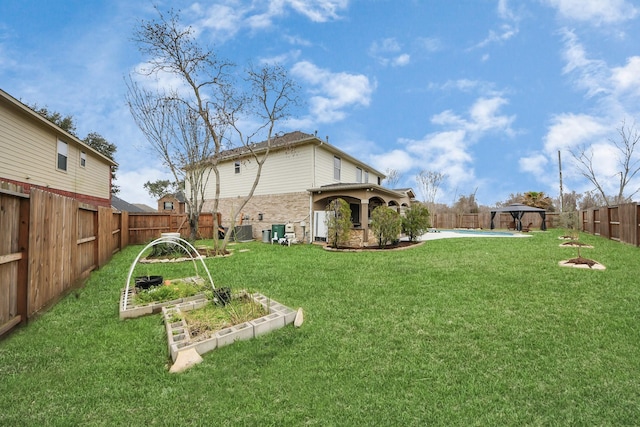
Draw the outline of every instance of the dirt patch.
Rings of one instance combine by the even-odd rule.
[[[560,261],[558,265],[565,267],[581,268],[586,269],[600,270],[604,270],[606,267],[596,261],[589,259],[585,258],[581,257],[573,258],[568,260]]]
[[[576,241],[569,241],[567,242],[562,243],[558,246],[565,247],[569,247],[576,248],[574,247],[587,248],[593,248],[593,246],[589,245],[588,244]]]

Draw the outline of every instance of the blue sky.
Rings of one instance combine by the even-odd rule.
[[[143,182],[169,177],[133,122],[124,100],[126,89],[124,78],[144,60],[130,38],[139,19],[156,19],[154,4],[161,10],[181,9],[182,21],[197,30],[201,41],[214,47],[219,56],[241,64],[278,60],[299,83],[305,103],[280,131],[300,130],[328,137],[330,143],[381,170],[397,169],[402,177],[398,187],[413,187],[421,198],[415,177],[422,169],[445,173],[447,177],[438,195],[438,201],[452,205],[459,196],[474,193],[481,204],[492,206],[515,192],[543,191],[555,198],[559,192],[557,152],[562,151],[564,190],[582,192],[593,188],[573,167],[569,150],[581,145],[593,147],[598,173],[610,194],[617,191],[615,174],[618,170],[611,144],[623,119],[629,124],[640,117],[640,4],[627,0],[457,0],[262,0],[177,1],[95,0],[12,0],[0,2],[0,88],[22,101],[74,116],[80,138],[95,131],[117,145],[119,196],[130,202],[155,205],[142,186]]]

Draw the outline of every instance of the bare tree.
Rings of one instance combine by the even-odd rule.
[[[618,129],[619,139],[611,139],[609,140],[614,146],[617,152],[617,159],[620,170],[614,175],[619,176],[618,195],[611,197],[607,196],[603,186],[604,177],[598,177],[594,167],[594,153],[591,147],[582,146],[570,151],[571,154],[576,161],[579,172],[593,184],[598,194],[600,195],[607,205],[624,203],[630,201],[634,195],[640,191],[640,187],[636,189],[626,197],[625,192],[632,179],[637,175],[640,170],[640,158],[634,155],[636,147],[640,142],[640,134],[636,128],[635,123],[628,128],[624,120]]]
[[[415,177],[423,197],[423,201],[427,204],[429,211],[433,213],[433,209],[435,205],[435,201],[438,190],[442,182],[446,177],[445,173],[426,170],[423,170]]]
[[[397,185],[401,178],[401,175],[397,169],[393,169],[389,168],[385,170],[385,172],[387,176],[384,181],[386,186],[387,187],[391,189],[396,188]]]
[[[178,80],[180,87],[167,90],[159,89],[154,93],[142,88],[129,77],[129,106],[139,125],[149,140],[156,148],[167,165],[175,168],[174,177],[178,177],[177,169],[182,169],[185,176],[185,187],[191,198],[187,205],[190,210],[190,226],[198,228],[191,220],[198,220],[204,201],[204,192],[212,172],[215,188],[213,212],[218,212],[221,181],[218,166],[223,150],[240,144],[250,152],[258,164],[256,176],[251,190],[231,218],[231,226],[235,224],[237,215],[250,199],[259,181],[262,167],[268,156],[276,123],[289,116],[289,109],[297,103],[297,87],[282,67],[266,65],[259,70],[249,66],[241,80],[235,72],[235,65],[228,61],[218,59],[213,51],[200,48],[192,28],[181,26],[178,13],[170,11],[166,16],[158,10],[159,18],[151,21],[142,21],[134,36],[142,54],[148,57],[147,67],[139,72],[148,77],[168,75]],[[256,154],[250,140],[257,135],[266,135],[267,150]],[[228,232],[220,247],[214,232],[216,250],[224,251],[229,238]],[[168,140],[173,144],[171,152],[165,148]],[[243,131],[243,126],[254,126],[250,132]],[[213,227],[218,227],[216,214]]]
[[[202,166],[202,162],[214,154],[214,145],[210,143],[210,137],[200,115],[187,104],[179,100],[175,94],[168,94],[152,92],[129,80],[128,87],[127,101],[134,120],[161,159],[164,165],[168,167],[174,178],[174,182],[185,182],[188,188],[185,200],[190,230],[190,238],[194,241],[198,236],[198,227],[200,215],[204,201],[204,190],[211,170]]]

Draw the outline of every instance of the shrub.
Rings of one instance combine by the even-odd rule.
[[[342,244],[346,243],[349,239],[350,231],[352,227],[351,216],[351,210],[348,203],[345,200],[338,198],[330,202],[326,210],[327,211],[326,222],[328,233],[328,244],[336,249]]]
[[[410,208],[405,211],[405,215],[402,219],[402,229],[405,234],[409,236],[409,238],[412,242],[416,241],[418,237],[427,232],[430,227],[430,214],[426,206],[421,203],[413,203]]]
[[[380,247],[385,247],[388,242],[396,242],[402,229],[402,220],[399,214],[392,208],[385,206],[378,206],[373,211],[371,217],[371,228],[377,239]]]

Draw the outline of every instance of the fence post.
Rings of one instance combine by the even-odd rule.
[[[17,314],[21,316],[21,323],[26,322],[28,317],[28,289],[29,275],[28,271],[29,267],[29,237],[30,215],[30,198],[21,198],[20,205],[19,219],[20,217],[18,244],[23,257],[18,261],[17,284]]]

